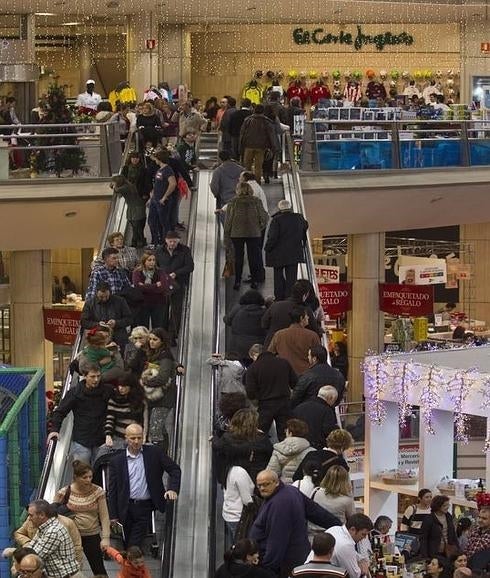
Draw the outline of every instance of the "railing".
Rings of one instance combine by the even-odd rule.
[[[121,154],[122,150],[119,124],[112,122],[79,124],[74,123],[60,124],[36,124],[4,125],[0,126],[0,181],[32,178],[63,177],[108,177],[119,172],[121,164]]]
[[[67,434],[71,439],[72,418],[70,414],[64,421],[60,433],[60,440],[54,439],[49,442],[46,451],[46,456],[42,470],[37,493],[37,497],[51,499],[54,493],[58,489],[57,485],[62,481],[63,473],[70,444],[70,440],[66,440]],[[120,195],[113,195],[106,223],[99,246],[100,251],[106,246],[108,235],[114,231],[121,231],[124,235],[126,208],[125,200]],[[124,150],[121,158],[121,149],[118,142],[119,150],[118,172],[121,172],[134,143],[135,133],[130,133],[125,143]],[[77,335],[71,353],[70,362],[74,360],[80,351],[84,332],[80,330]],[[67,371],[63,384],[61,397],[63,398],[71,387],[73,380],[78,379]],[[56,469],[56,475],[50,477],[53,467]],[[56,450],[61,442],[63,446],[57,453]],[[75,125],[79,126],[94,126],[92,125]]]
[[[32,499],[40,476],[44,451],[44,433],[46,429],[46,404],[44,374],[42,369],[10,368],[0,370],[0,395],[2,399],[2,411],[0,427],[0,550],[10,545],[12,531],[20,525],[22,513],[26,504]],[[10,576],[9,561],[0,560],[0,574],[2,578]]]
[[[446,167],[482,166],[490,165],[490,120],[343,120],[315,119],[307,124],[309,129],[304,132],[311,135],[312,142],[303,144],[302,170],[336,171],[399,169],[416,169]]]

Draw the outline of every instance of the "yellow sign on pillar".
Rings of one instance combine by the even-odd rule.
[[[413,326],[414,340],[418,342],[427,340],[428,332],[428,321],[426,317],[416,317],[413,322]]]

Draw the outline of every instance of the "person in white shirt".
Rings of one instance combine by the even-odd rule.
[[[346,569],[350,578],[358,578],[369,573],[369,560],[362,559],[357,550],[357,544],[368,536],[369,532],[373,529],[373,524],[370,518],[363,514],[355,514],[349,517],[345,525],[331,527],[326,532],[332,535],[335,539],[335,547],[331,562],[336,565]]]
[[[87,109],[91,109],[97,111],[98,104],[101,102],[101,95],[95,92],[95,80],[89,79],[86,83],[86,91],[78,95],[75,105],[77,107],[82,107]]]
[[[229,471],[227,477],[223,500],[222,515],[225,522],[226,530],[225,538],[227,548],[234,544],[236,531],[241,517],[242,511],[244,506],[252,501],[252,497],[254,490],[254,483],[245,469],[239,466],[232,466]]]
[[[435,80],[432,80],[428,86],[424,88],[422,95],[424,99],[425,103],[429,103],[430,99],[431,94],[439,95],[437,94],[442,94],[441,90],[437,87],[436,82]]]
[[[409,97],[410,98],[415,95],[416,96],[420,98],[421,94],[419,90],[415,85],[415,80],[411,80],[408,86],[404,89],[403,94],[404,95]]]

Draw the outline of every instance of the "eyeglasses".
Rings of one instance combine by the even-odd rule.
[[[267,481],[269,482],[258,483],[256,484],[258,488],[263,488],[268,487],[274,484],[274,481]]]
[[[37,572],[40,568],[38,565],[36,568],[32,569],[21,569],[18,573],[19,576],[28,576],[32,575]]]

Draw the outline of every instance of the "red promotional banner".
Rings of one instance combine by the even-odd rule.
[[[325,314],[331,317],[339,315],[352,309],[352,283],[322,283],[318,285],[320,302]]]
[[[56,344],[65,345],[73,345],[75,341],[80,325],[81,311],[50,308],[43,308],[44,324],[44,334],[46,339]]]
[[[381,311],[395,315],[410,316],[424,316],[433,314],[434,292],[433,286],[427,285],[408,285],[379,283],[379,308]]]

